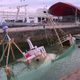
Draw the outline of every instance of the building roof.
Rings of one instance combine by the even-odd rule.
[[[55,16],[62,16],[75,15],[75,14],[80,15],[80,9],[77,7],[73,5],[68,3],[59,2],[55,4],[50,7],[48,11],[49,13]]]

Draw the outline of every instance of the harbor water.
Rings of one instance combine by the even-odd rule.
[[[14,64],[13,72],[18,74],[15,74],[15,78],[16,76],[15,80],[20,80],[18,79],[22,80],[26,80],[24,79],[28,80],[60,80],[60,78],[66,75],[71,73],[72,71],[77,69],[80,68],[80,50],[77,46],[76,44],[75,48],[72,47],[70,51],[69,49],[67,53],[66,50],[64,48],[64,52],[66,53],[65,55],[68,53],[70,53],[70,55],[66,57],[67,56],[63,57],[64,55],[60,59],[56,61],[52,61],[51,63],[47,64],[46,63],[43,67],[42,65],[41,67],[34,70],[27,71],[27,67],[26,69],[24,65],[25,64],[20,64],[18,63],[16,68]],[[54,49],[53,46],[45,46],[47,51],[48,52],[53,53],[51,52],[55,53],[55,51],[58,55],[60,51],[60,49],[57,53],[55,50],[52,49]],[[0,75],[1,73],[4,74],[1,76],[1,80],[6,80],[7,79],[3,77],[3,79],[2,78],[3,75],[5,76],[4,72],[3,71],[5,70],[0,69]],[[24,77],[22,76],[27,76],[27,79]],[[19,74],[17,70],[21,71],[19,72]],[[22,79],[19,78],[20,76],[21,78]],[[24,67],[22,67],[23,65]],[[34,73],[35,71],[35,75]],[[62,53],[62,50],[61,51]],[[41,74],[42,73],[44,74]]]

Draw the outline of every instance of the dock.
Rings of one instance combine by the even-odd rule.
[[[80,28],[79,25],[78,25],[74,23],[63,23],[65,24],[61,23],[57,23],[59,24],[55,24],[52,26],[44,26],[46,27],[42,26],[29,26],[21,27],[23,26],[17,27],[12,27],[8,29],[8,34],[9,32],[10,37],[16,39],[14,40],[18,42],[21,41],[19,42],[23,41],[22,42],[26,40],[27,37],[30,37],[34,40],[41,40],[45,38],[46,38],[46,36],[53,39],[55,36],[54,28],[59,29],[60,29],[60,28],[64,30],[64,32],[69,33],[70,31],[71,34],[75,34],[80,32]],[[3,33],[2,29],[0,29],[0,40],[2,37],[2,33]]]

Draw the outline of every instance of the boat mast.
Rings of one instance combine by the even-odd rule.
[[[54,28],[54,23],[52,19],[49,15],[48,12],[46,14],[49,18],[51,25],[52,26],[53,26],[54,31],[56,35],[61,46],[62,48],[63,46],[63,45],[61,41],[58,33],[55,27]],[[45,5],[45,0],[43,0],[44,9],[47,8],[47,5]]]
[[[75,10],[75,23],[77,23],[77,7]]]
[[[19,5],[17,8],[17,12],[15,21],[17,21],[20,10],[20,9]]]
[[[63,46],[63,45],[61,41],[58,33],[55,27],[54,26],[54,21],[53,23],[52,19],[50,19],[54,30],[58,39],[58,40],[62,48]]]
[[[22,3],[26,1],[24,0],[20,0],[20,4],[21,2],[22,5],[17,6],[17,12],[15,21],[17,21],[19,15],[20,9],[20,8],[24,7],[25,12],[24,17],[25,20],[26,18],[26,16],[27,12],[26,14],[27,9],[27,7],[26,9],[27,4],[23,4]]]
[[[6,61],[6,67],[8,65],[9,61],[10,51],[12,54],[13,60],[15,60],[15,56],[13,51],[14,51],[12,47],[13,44],[19,51],[23,56],[23,53],[21,49],[20,49],[14,41],[14,39],[11,39],[9,35],[8,34],[8,27],[5,23],[5,26],[3,22],[2,26],[3,25],[2,27],[3,33],[4,34],[3,39],[2,39],[0,44],[3,46],[3,51],[2,55],[0,59],[0,64],[2,62],[5,55],[6,54],[7,54]]]

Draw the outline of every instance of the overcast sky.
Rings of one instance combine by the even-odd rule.
[[[74,6],[80,7],[80,0],[0,0],[0,6],[3,7],[3,6],[8,7],[12,7],[12,8],[17,6],[18,5],[25,4],[29,5],[27,6],[29,10],[34,10],[38,8],[42,8],[46,6],[48,7],[51,6],[51,5],[56,3],[57,2],[66,2],[76,5]]]

